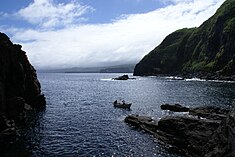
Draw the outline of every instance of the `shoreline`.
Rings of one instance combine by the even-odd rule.
[[[234,156],[234,149],[233,142],[235,138],[234,134],[233,134],[235,126],[235,104],[233,104],[233,109],[227,110],[221,108],[209,106],[205,107],[189,108],[184,107],[178,104],[173,105],[165,104],[161,106],[161,110],[168,110],[174,112],[183,112],[187,109],[189,113],[187,116],[183,115],[173,116],[166,116],[162,118],[158,121],[150,117],[146,116],[134,115],[130,115],[125,118],[125,122],[130,125],[145,131],[151,134],[160,141],[164,143],[165,145],[169,145],[171,150],[178,154],[179,153],[190,154],[198,156]]]

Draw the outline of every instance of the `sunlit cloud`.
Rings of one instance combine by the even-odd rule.
[[[92,24],[74,25],[71,19],[66,28],[58,29],[46,29],[42,30],[38,29],[27,29],[14,31],[12,41],[22,44],[24,49],[27,53],[32,63],[38,68],[56,68],[77,67],[100,66],[119,64],[137,63],[140,59],[155,47],[170,33],[181,28],[198,26],[204,21],[214,14],[217,8],[221,5],[224,0],[203,0],[185,1],[181,0],[177,3],[168,6],[157,10],[142,14],[123,15],[110,23],[102,24]],[[40,23],[37,24],[47,27],[47,23]],[[43,18],[49,18],[45,15],[42,15]],[[60,6],[66,7],[65,3]],[[57,16],[52,15],[53,18]],[[80,17],[83,14],[79,14]]]
[[[26,7],[19,10],[16,14],[16,16],[18,16],[22,18],[32,24],[38,25],[40,27],[46,28],[64,26],[76,23],[85,19],[81,16],[90,11],[94,10],[91,7],[82,5],[75,1],[71,1],[71,2],[66,4],[62,3],[56,4],[51,0],[34,0],[32,4],[31,2],[30,5]]]

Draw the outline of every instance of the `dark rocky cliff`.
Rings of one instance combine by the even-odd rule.
[[[188,156],[213,157],[235,157],[235,134],[234,136],[235,128],[235,103],[230,111],[228,110],[210,106],[207,106],[195,108],[188,108],[189,112],[188,115],[184,114],[185,115],[180,114],[177,116],[169,115],[160,119],[158,122],[150,117],[135,115],[130,115],[125,118],[125,122],[126,122],[136,127],[144,130],[152,134],[157,138],[165,143],[169,147],[169,151],[182,154]],[[185,112],[186,108],[181,106],[177,104],[178,105],[162,105],[161,108],[172,111],[181,112]]]
[[[40,110],[45,108],[46,104],[45,97],[41,93],[41,87],[39,82],[37,78],[36,70],[34,68],[30,63],[27,57],[25,52],[21,50],[21,45],[14,44],[9,40],[8,36],[3,33],[0,33],[0,137],[3,132],[9,129],[14,130],[15,122],[23,119],[25,110],[34,109],[38,109]]]
[[[173,33],[166,37],[160,45],[153,50],[140,61],[136,66],[134,71],[134,75],[144,76],[151,75],[167,74],[174,75],[195,75],[201,77],[215,78],[226,77],[234,78],[233,75],[235,75],[235,0],[228,0],[224,2],[224,3],[211,18],[204,22],[200,27],[196,28],[187,29],[187,28],[179,30]]]

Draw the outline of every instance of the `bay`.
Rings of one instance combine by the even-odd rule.
[[[26,122],[26,128],[22,128],[18,136],[17,140],[6,146],[6,150],[5,155],[14,156],[14,152],[20,154],[30,154],[30,156],[59,156],[63,157],[68,156],[142,156],[173,157],[184,156],[169,152],[165,145],[152,137],[151,135],[131,127],[124,122],[124,118],[128,115],[133,114],[146,115],[158,119],[168,114],[160,110],[160,105],[166,103],[178,103],[187,106],[192,107],[210,105],[226,108],[230,108],[235,98],[235,83],[229,82],[209,81],[197,80],[193,79],[189,80],[174,80],[164,77],[138,77],[134,80],[120,81],[110,79],[123,74],[89,74],[67,73],[39,73],[38,76],[42,86],[42,91],[45,95],[47,100],[47,106],[46,110],[40,113],[33,113],[35,118],[29,118]],[[117,99],[132,103],[131,110],[118,109],[113,107],[112,102]]]

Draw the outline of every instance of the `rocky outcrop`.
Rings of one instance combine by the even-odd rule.
[[[207,106],[203,107],[191,108],[189,111],[189,115],[197,116],[197,117],[209,119],[214,120],[222,120],[227,117],[225,116],[228,114],[229,110],[220,108],[218,107]]]
[[[195,116],[199,118],[204,118],[214,120],[220,120],[224,119],[229,111],[230,110],[219,108],[220,107],[206,106],[202,107],[192,108],[185,107],[179,104],[174,104],[172,105],[168,104],[164,104],[160,106],[162,110],[166,110],[174,112],[189,112],[189,115]]]
[[[231,80],[235,81],[235,17],[235,0],[226,0],[213,16],[203,23],[200,27],[196,28],[184,29],[178,30],[167,36],[159,46],[158,46],[143,58],[136,66],[134,70],[134,75],[139,76],[158,75],[162,74],[173,75],[177,75],[185,77],[197,77],[207,79],[222,79],[231,81]]]
[[[137,115],[131,115],[125,118],[125,122],[142,129],[152,134],[160,140],[170,145],[172,150],[179,152],[189,153],[193,155],[209,157],[216,156],[235,156],[235,140],[234,136],[235,128],[235,105],[234,108],[230,111],[213,107],[206,107],[190,109],[191,113],[198,116],[193,117],[189,116],[169,116],[165,117],[158,121],[158,122],[150,117],[141,116]],[[216,114],[224,116],[219,116],[220,118],[216,116],[209,116],[210,110],[212,115]],[[200,118],[204,113],[206,118]]]
[[[222,121],[218,128],[214,131],[212,136],[208,138],[208,140],[205,146],[204,156],[209,157],[213,156],[220,157],[218,156],[229,157],[234,157],[235,155],[235,105],[232,110],[228,113],[227,117]]]
[[[30,63],[27,57],[25,52],[21,49],[22,47],[21,45],[13,44],[8,37],[8,36],[3,33],[0,33],[0,128],[1,128],[0,132],[3,132],[8,129],[13,127],[15,122],[23,119],[25,110],[31,108],[40,110],[45,108],[46,104],[45,97],[41,93],[41,87],[39,82],[37,78],[36,70],[34,68]]]
[[[127,75],[123,75],[116,78],[113,78],[113,80],[123,80],[134,79],[136,78],[131,78]]]
[[[189,110],[189,108],[181,106],[180,104],[176,104],[172,105],[168,104],[164,104],[160,106],[162,110],[167,110],[175,112],[188,112]]]

